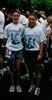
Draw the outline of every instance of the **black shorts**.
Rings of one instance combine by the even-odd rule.
[[[26,51],[25,49],[24,55],[25,61],[28,67],[31,67],[32,70],[36,72],[36,71],[40,71],[41,67],[41,62],[43,61],[37,61],[37,56],[38,58],[39,51]]]

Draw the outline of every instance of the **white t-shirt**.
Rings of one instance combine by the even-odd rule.
[[[46,29],[46,34],[52,30],[49,25]]]
[[[25,26],[29,25],[28,24],[28,20],[24,15],[20,15],[19,22],[20,23]]]
[[[17,24],[15,24],[11,23],[7,25],[4,30],[4,38],[8,39],[7,40],[6,47],[10,50],[14,51],[18,51],[23,49],[22,41],[21,41],[23,36],[24,28],[24,26],[19,23]]]
[[[5,20],[4,14],[1,10],[0,13],[0,39],[3,39],[3,31]]]
[[[33,28],[31,28],[29,27],[25,29],[24,34],[25,47],[25,50],[36,51],[40,50],[39,49],[40,43],[45,41],[46,39],[46,37],[44,33],[40,27],[36,26]]]

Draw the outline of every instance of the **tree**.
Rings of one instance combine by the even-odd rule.
[[[40,10],[44,10],[48,13],[51,14],[52,12],[52,0],[0,0],[0,8],[4,6],[8,9],[8,8],[11,9],[20,8],[18,9],[30,10],[35,9]]]
[[[31,0],[31,7],[35,9],[47,11],[45,12],[50,13],[52,12],[52,0]]]
[[[20,3],[21,0],[7,0],[6,3],[6,5],[5,5],[7,9],[9,8],[10,9],[14,9],[18,7],[19,7]]]
[[[47,7],[48,14],[52,14],[52,0],[45,0],[45,3]]]

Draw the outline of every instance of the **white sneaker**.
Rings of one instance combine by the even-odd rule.
[[[52,82],[52,76],[50,76],[49,78],[50,79],[48,80]]]
[[[35,88],[35,85],[30,85],[30,87],[28,91],[28,92],[32,92]]]
[[[35,90],[34,95],[37,95],[37,97],[40,93],[40,88],[36,87]]]
[[[29,76],[30,75],[26,74],[20,77],[21,79],[25,79],[29,80]]]
[[[15,90],[15,86],[13,85],[11,85],[9,91],[10,92],[14,92]]]
[[[20,93],[22,92],[21,86],[19,85],[18,85],[16,87],[17,92],[21,92]]]

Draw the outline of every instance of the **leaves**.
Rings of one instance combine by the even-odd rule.
[[[22,0],[0,0],[0,6],[5,6],[6,8],[10,8],[14,9],[15,8],[19,8],[20,9],[21,8],[25,10],[30,10],[31,9],[32,11],[32,7],[34,9],[42,10],[46,10],[45,11],[51,14],[52,12],[52,0],[24,0],[26,1]],[[23,2],[23,3],[22,4],[22,2]]]

